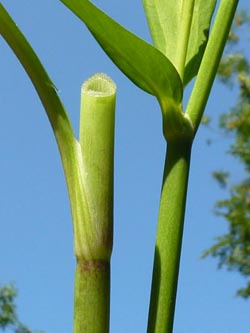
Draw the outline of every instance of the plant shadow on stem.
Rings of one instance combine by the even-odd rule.
[[[154,269],[152,279],[151,299],[152,299],[150,306],[150,311],[149,315],[150,321],[150,326],[155,328],[156,324],[157,306],[159,303],[160,284],[161,276],[161,260],[159,250],[156,245],[155,249],[154,260]],[[153,312],[152,308],[153,309],[155,310]],[[152,295],[154,295],[153,299]]]

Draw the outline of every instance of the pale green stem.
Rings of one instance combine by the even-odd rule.
[[[113,180],[115,104],[116,88],[113,82],[106,76],[102,74],[96,74],[82,85],[81,98],[80,133],[79,137],[81,160],[83,182],[86,198],[83,209],[88,214],[84,214],[85,219],[81,220],[81,214],[76,214],[78,219],[74,222],[75,240],[75,252],[77,260],[75,287],[75,300],[74,333],[109,333],[109,313],[110,265],[110,259],[112,248],[113,224]]]
[[[238,4],[238,0],[222,0],[219,7],[212,30],[201,64],[198,74],[187,108],[186,112],[189,116],[196,132],[200,123],[212,86],[216,75],[223,51],[225,46],[235,13]]]
[[[181,15],[180,17],[178,35],[177,41],[175,58],[176,60],[175,62],[176,68],[179,74],[181,79],[183,80],[185,67],[185,63],[187,54],[189,39],[189,38],[192,22],[194,7],[195,0],[183,0],[182,3]]]
[[[152,284],[150,306],[147,333],[173,333],[173,326],[177,286],[182,238],[187,189],[191,149],[191,143],[182,140],[168,143],[165,166],[161,196],[155,252]]]
[[[110,296],[110,263],[107,261],[83,261],[79,260],[77,263],[75,280],[74,323],[74,333],[108,333],[109,331]]]

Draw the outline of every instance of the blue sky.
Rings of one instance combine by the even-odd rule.
[[[58,1],[1,0],[33,46],[59,91],[76,133],[78,132],[80,87],[83,81],[96,72],[105,72],[116,82],[118,88],[116,122],[115,169],[115,226],[112,268],[111,333],[137,333],[146,331],[157,215],[165,150],[165,144],[161,130],[161,116],[155,99],[137,88],[116,69],[80,21],[75,17]],[[61,163],[51,128],[40,102],[26,74],[4,41],[0,39],[0,101],[1,109],[0,142],[1,163],[0,170],[0,219],[1,223],[0,242],[1,263],[0,268],[0,283],[14,281],[19,290],[18,311],[23,322],[35,329],[41,329],[48,333],[67,333],[72,331],[74,261],[72,226],[68,198]],[[211,178],[211,171],[229,167],[240,179],[242,171],[235,161],[225,154],[228,142],[218,132],[200,128],[193,149],[177,302],[174,332],[211,333],[221,333],[248,332],[250,326],[249,303],[235,296],[235,290],[246,282],[235,273],[217,269],[217,262],[212,259],[200,260],[201,252],[212,244],[213,238],[226,230],[226,223],[213,214],[213,203],[226,195]],[[127,27],[145,39],[150,40],[141,2],[130,0],[119,2],[114,0],[104,1],[98,0],[94,2]],[[236,94],[216,83],[207,106],[207,113],[216,120],[219,113],[225,111],[235,103]],[[247,6],[249,1],[245,0],[240,3],[242,8]],[[212,138],[213,144],[208,146],[206,142],[207,138]]]

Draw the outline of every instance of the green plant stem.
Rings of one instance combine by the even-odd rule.
[[[75,249],[77,260],[75,291],[75,318],[74,323],[75,333],[108,333],[109,327],[109,270],[112,247],[113,207],[113,165],[115,101],[116,88],[113,82],[103,75],[99,76],[87,83],[82,90],[87,96],[82,104],[80,134],[80,140],[76,141],[69,119],[53,83],[46,72],[37,56],[1,3],[0,6],[0,33],[10,46],[23,66],[32,81],[43,104],[54,132],[61,155],[68,188],[74,227]]]
[[[148,325],[147,333],[172,333],[175,307],[176,292],[177,288],[178,276],[181,248],[184,218],[190,161],[191,147],[191,142],[182,140],[168,143],[161,196],[155,252],[151,296]]]
[[[112,247],[113,219],[113,175],[114,153],[114,134],[115,112],[116,87],[112,80],[103,74],[96,74],[84,82],[81,91],[80,130],[79,136],[80,148],[80,154],[79,159],[81,163],[83,187],[86,197],[83,207],[85,220],[82,222],[82,214],[77,215],[74,225],[75,229],[75,254],[78,259],[93,260],[109,260],[111,255]],[[75,209],[80,208],[76,205]]]
[[[229,33],[239,0],[222,0],[219,7],[212,30],[201,64],[198,74],[186,111],[192,122],[195,132],[197,131],[213,84],[221,58]]]
[[[74,329],[74,333],[109,333],[110,295],[110,259],[112,250],[113,230],[113,175],[114,153],[114,131],[116,87],[112,80],[103,74],[95,74],[83,84],[81,91],[80,132],[79,138],[80,148],[79,157],[82,173],[82,189],[86,200],[73,202],[75,215],[74,221],[75,253],[77,261],[75,287]]]
[[[109,333],[109,315],[110,293],[110,263],[107,261],[96,260],[88,261],[81,260],[77,262],[75,282],[75,298],[74,305],[75,309],[74,316],[74,333]]]
[[[176,56],[175,54],[176,62],[175,60],[177,70],[183,82],[183,80],[185,67],[185,63],[187,54],[189,38],[192,22],[194,8],[195,0],[184,0],[186,1],[182,1],[182,7],[181,12],[180,23],[178,32],[178,36],[176,50]]]

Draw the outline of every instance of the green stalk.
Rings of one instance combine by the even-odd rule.
[[[192,138],[185,140],[180,132],[180,141],[176,140],[177,134],[173,140],[165,134],[165,136],[168,140],[168,146],[162,187],[154,263],[148,326],[148,333],[173,333],[173,327],[175,306],[182,238],[189,170]],[[217,70],[237,6],[239,0],[222,0],[214,24],[195,84],[187,109],[186,114],[187,118],[190,118],[195,133],[199,125]],[[182,76],[183,59],[185,59],[185,48],[188,44],[186,43],[189,33],[188,27],[192,20],[191,16],[187,16],[187,20],[182,22],[183,33],[178,42],[178,70]],[[191,14],[192,1],[186,3],[186,11],[190,5],[190,9],[184,13]],[[166,133],[168,119],[163,127]]]
[[[216,75],[221,58],[228,36],[239,0],[222,0],[219,7],[212,30],[201,64],[198,74],[187,108],[186,112],[189,116],[196,132],[200,123],[212,86]]]
[[[181,79],[183,80],[185,67],[185,63],[187,54],[189,39],[192,22],[194,8],[195,0],[186,0],[182,2],[182,6],[179,26],[177,43],[176,50],[176,67]]]
[[[189,170],[191,149],[191,141],[183,141],[168,142],[161,196],[155,252],[152,284],[148,326],[147,333],[172,333],[174,316],[176,295],[180,258],[184,219]]]
[[[110,79],[103,75],[98,75],[86,82],[83,86],[82,93],[83,97],[81,109],[80,141],[76,140],[68,116],[58,95],[55,87],[34,51],[15,23],[0,3],[0,33],[12,49],[23,66],[32,81],[43,104],[55,135],[61,156],[68,189],[74,228],[75,250],[77,261],[75,291],[75,304],[74,329],[75,333],[108,333],[109,328],[110,259],[112,248],[113,209],[113,161],[114,139],[114,116],[116,87]]]
[[[115,104],[116,88],[113,82],[106,76],[102,74],[97,74],[83,84],[81,94],[80,132],[79,139],[81,149],[79,158],[81,159],[83,172],[82,174],[86,197],[83,209],[87,212],[84,222],[77,218],[74,222],[75,244],[75,253],[77,261],[75,285],[75,300],[74,333],[109,333],[110,285],[110,260],[112,248],[113,224],[113,174],[114,152],[114,136]]]
[[[91,260],[93,261],[78,261],[77,263],[75,279],[74,323],[74,333],[94,333],[98,332],[103,333],[108,333],[109,331],[110,296],[110,265],[108,261],[97,260],[97,261]]]

